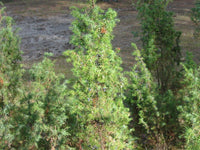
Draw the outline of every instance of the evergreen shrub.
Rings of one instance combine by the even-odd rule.
[[[21,80],[22,74],[23,72],[21,64],[20,66],[21,55],[20,48],[19,50],[20,39],[17,34],[17,30],[12,27],[14,22],[12,18],[8,16],[5,15],[5,7],[4,7],[0,9],[0,130],[0,149],[3,149],[8,148],[11,146],[12,142],[15,138],[12,130],[14,126],[12,116],[13,118],[15,108],[19,105],[19,99],[22,94],[21,87],[22,83]]]
[[[200,134],[199,136],[200,128],[200,67],[198,68],[189,68],[184,65],[185,73],[185,77],[183,81],[183,84],[186,86],[180,92],[181,97],[183,100],[183,104],[179,106],[179,111],[181,112],[180,116],[180,120],[182,120],[182,125],[184,126],[185,130],[184,135],[186,142],[186,149],[191,150],[198,150],[200,146]]]
[[[6,8],[2,8],[0,12],[0,130],[0,149],[67,149],[69,141],[68,140],[69,130],[68,117],[68,112],[67,89],[64,77],[63,75],[57,75],[54,71],[54,63],[46,57],[44,59],[41,63],[35,65],[28,71],[30,76],[30,80],[23,80],[23,75],[24,71],[21,64],[20,39],[17,34],[17,30],[13,28],[13,21],[11,17],[5,15],[4,10]]]
[[[168,4],[171,0],[137,0],[136,7],[138,11],[138,16],[141,21],[141,39],[143,46],[142,56],[143,56],[148,68],[157,81],[160,88],[161,92],[165,93],[169,89],[174,89],[178,85],[174,85],[174,84],[178,78],[179,67],[181,55],[181,50],[179,45],[180,41],[179,39],[181,34],[181,32],[175,30],[174,28],[173,13],[166,10]]]
[[[141,52],[140,60],[136,54],[137,63],[130,74],[130,85],[129,89],[134,89],[131,94],[127,94],[131,97],[128,98],[130,102],[135,110],[136,121],[145,127],[142,127],[136,124],[133,126],[138,126],[138,127],[146,138],[151,140],[147,143],[152,143],[154,149],[165,149],[169,148],[172,143],[178,139],[179,132],[181,129],[179,125],[178,116],[179,112],[176,107],[180,104],[180,100],[177,100],[176,93],[181,87],[180,79],[181,75],[180,69],[181,70],[180,64],[181,60],[181,50],[179,45],[181,32],[175,30],[174,28],[173,13],[166,10],[170,0],[137,0],[135,3],[141,25],[141,38],[143,49]],[[141,96],[133,96],[138,94],[137,92],[138,90]],[[138,76],[138,78],[134,80],[134,76]],[[139,73],[134,73],[136,69]],[[145,132],[149,130],[149,135]],[[139,140],[142,140],[141,136]],[[143,122],[142,124],[141,119]]]
[[[123,76],[122,69],[120,66],[122,62],[120,57],[117,55],[117,51],[112,48],[111,40],[113,39],[112,31],[118,21],[116,18],[117,14],[112,9],[108,9],[106,12],[97,6],[94,6],[94,1],[90,3],[90,8],[82,8],[84,9],[73,8],[72,13],[75,19],[72,24],[71,30],[74,33],[71,39],[71,44],[75,45],[75,50],[69,50],[64,53],[70,58],[67,60],[72,61],[74,67],[72,70],[75,78],[73,81],[73,87],[71,91],[71,96],[73,100],[72,107],[72,112],[76,117],[76,129],[73,133],[75,140],[73,141],[79,149],[133,149],[134,144],[130,144],[128,124],[130,120],[128,109],[124,107],[123,101],[124,97],[124,88],[127,82],[125,77]]]

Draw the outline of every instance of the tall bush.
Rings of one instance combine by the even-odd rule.
[[[179,106],[179,110],[181,111],[180,118],[182,120],[182,124],[185,128],[185,131],[184,136],[186,140],[186,149],[191,150],[198,150],[200,146],[200,134],[199,136],[200,128],[200,66],[198,69],[188,68],[185,66],[184,65],[185,73],[185,77],[183,81],[183,84],[186,86],[180,91],[180,95],[183,100],[183,104]]]
[[[90,1],[90,9],[81,9],[73,8],[72,14],[75,18],[71,28],[74,34],[71,39],[71,43],[75,46],[75,50],[71,50],[64,52],[69,57],[69,61],[72,61],[74,67],[72,69],[74,77],[75,77],[71,94],[73,100],[72,107],[73,113],[76,117],[77,121],[76,126],[76,132],[74,132],[76,146],[80,149],[132,149],[134,145],[129,148],[129,133],[128,124],[130,120],[129,117],[128,109],[124,107],[123,102],[124,96],[123,94],[126,81],[122,73],[121,60],[117,53],[112,48],[111,40],[113,39],[112,31],[115,26],[117,21],[116,16],[116,12],[111,9],[109,9],[105,12]]]
[[[159,89],[150,72],[147,67],[143,57],[142,57],[140,52],[134,44],[133,45],[136,49],[133,53],[135,57],[136,63],[128,74],[130,79],[128,87],[127,96],[127,101],[131,110],[133,117],[133,121],[131,125],[136,129],[136,135],[139,139],[138,140],[142,147],[149,149],[151,148],[156,149],[165,149],[169,148],[170,143],[173,137],[170,137],[169,134],[176,132],[177,128],[172,130],[178,123],[176,116],[171,118],[172,113],[176,113],[176,109],[173,100],[174,100],[174,96],[171,91],[166,92],[165,95],[160,95]]]
[[[21,57],[21,53],[19,48],[20,40],[18,36],[17,35],[17,30],[13,29],[13,21],[11,17],[5,15],[5,11],[4,13],[5,8],[3,7],[0,11],[0,130],[0,148],[6,143],[7,147],[11,146],[12,140],[14,139],[14,135],[10,132],[13,127],[12,120],[13,111],[19,104],[18,97],[19,99],[22,93],[21,90],[21,79],[23,71],[22,70],[20,63]]]
[[[171,143],[177,139],[180,131],[177,106],[179,105],[180,101],[176,97],[176,92],[180,87],[180,65],[181,50],[179,44],[179,40],[181,33],[174,29],[173,13],[166,10],[168,4],[171,0],[137,0],[135,4],[138,11],[138,17],[141,21],[141,40],[143,45],[143,49],[141,52],[141,56],[144,60],[144,62],[141,62],[136,55],[137,61],[136,65],[130,74],[131,83],[129,89],[134,89],[129,96],[129,101],[137,111],[135,113],[137,119],[139,123],[143,125],[147,131],[150,130],[148,137],[150,138],[154,149],[165,149],[170,148]],[[136,68],[140,73],[134,73]],[[147,136],[144,129],[144,131],[140,132]],[[134,79],[134,76],[138,76],[138,79]],[[139,97],[137,92],[142,93]],[[148,69],[148,71],[144,70]]]
[[[68,116],[68,112],[67,91],[63,76],[56,75],[54,71],[54,64],[50,59],[46,58],[40,63],[36,65],[29,71],[30,79],[29,81],[22,79],[23,71],[20,60],[21,60],[20,43],[20,39],[17,35],[17,30],[13,29],[13,21],[11,17],[5,16],[4,9],[3,7],[0,12],[0,130],[0,149],[64,149],[68,148],[68,130],[69,126],[67,122]]]
[[[154,82],[153,81],[151,74],[147,68],[142,57],[140,52],[134,44],[132,44],[135,48],[135,50],[133,54],[135,57],[136,63],[128,74],[130,78],[130,83],[128,86],[127,97],[127,101],[130,108],[132,112],[133,118],[133,126],[135,127],[137,136],[140,137],[143,133],[141,132],[148,133],[145,135],[147,138],[148,134],[154,134],[152,129],[157,127],[156,126],[157,122],[158,124],[159,118],[158,120],[159,114],[156,99],[155,100],[156,92],[156,86]],[[143,141],[144,143],[142,143],[144,147],[147,147],[147,145],[143,144],[147,142],[148,141]],[[141,127],[138,126],[143,126],[141,130]],[[141,143],[141,141],[138,142]]]
[[[45,57],[41,63],[34,65],[30,71],[31,81],[29,81],[26,93],[21,101],[21,108],[19,109],[20,117],[18,117],[19,122],[21,125],[17,130],[21,133],[14,138],[19,141],[25,141],[20,143],[20,146],[28,148],[33,147],[41,149],[64,149],[68,148],[67,146],[68,126],[67,120],[68,118],[68,111],[67,90],[65,82],[63,83],[64,79],[64,75],[56,75],[54,71],[54,63],[49,59]]]
[[[0,82],[1,80],[0,89],[0,104],[1,108],[2,108],[6,107],[4,106],[10,103],[14,103],[15,98],[19,92],[20,83],[20,79],[22,75],[22,71],[20,63],[21,58],[20,43],[20,39],[17,34],[17,30],[13,29],[13,19],[10,17],[5,15],[5,11],[4,13],[5,8],[0,9]]]
[[[28,149],[68,149],[68,138],[69,134],[68,132],[69,124],[67,123],[68,115],[68,110],[67,91],[65,81],[63,84],[64,78],[60,75],[56,75],[54,71],[54,63],[49,59],[45,57],[43,61],[38,64],[33,66],[29,72],[30,76],[30,81],[26,81],[27,86],[23,90],[23,94],[19,99],[18,97],[19,104],[12,108],[12,114],[3,118],[9,117],[9,121],[8,124],[10,128],[4,129],[10,132],[2,135],[2,140],[3,142],[0,147],[3,149],[7,148]],[[14,137],[9,142],[5,136],[9,136]]]
[[[174,89],[176,85],[172,84],[178,81],[177,76],[178,68],[180,61],[181,53],[179,44],[180,40],[179,40],[181,33],[175,30],[174,28],[173,13],[166,10],[168,4],[171,0],[137,0],[136,7],[138,11],[138,16],[141,21],[141,38],[143,46],[143,50],[142,55],[146,64],[148,68],[156,79],[160,88],[160,91],[164,93],[170,89]]]

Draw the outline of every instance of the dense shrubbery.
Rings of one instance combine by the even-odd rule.
[[[20,81],[22,75],[22,71],[21,66],[19,62],[21,59],[21,53],[19,50],[19,46],[20,42],[19,38],[16,34],[17,30],[13,30],[12,26],[13,22],[12,18],[4,15],[4,9],[6,8],[2,8],[0,14],[0,51],[0,67],[1,65],[0,72],[1,87],[0,100],[0,104],[1,108],[4,108],[7,104],[16,102],[15,101],[16,96],[17,97],[19,93]]]
[[[71,39],[71,43],[76,46],[75,50],[67,51],[66,54],[72,62],[74,67],[72,71],[75,78],[71,92],[71,96],[73,97],[72,112],[76,117],[77,121],[76,128],[76,132],[75,136],[77,141],[83,149],[127,149],[135,146],[129,144],[129,134],[128,123],[130,122],[128,109],[124,107],[123,102],[124,96],[123,96],[126,80],[122,73],[121,60],[114,50],[112,50],[111,40],[113,39],[112,31],[117,21],[116,16],[116,12],[109,8],[107,12],[92,4],[89,9],[81,9],[73,8],[72,15],[76,18],[72,25],[72,30],[74,34]]]
[[[63,77],[55,74],[53,70],[54,66],[50,59],[46,58],[40,63],[34,66],[29,72],[31,79],[25,82],[22,78],[23,70],[20,64],[21,57],[19,47],[20,40],[12,26],[13,19],[4,15],[4,8],[1,11],[0,30],[0,67],[0,100],[1,104],[0,111],[0,149],[9,149],[13,148],[20,149],[38,149],[36,148],[45,149],[62,148],[66,147],[67,137],[68,133],[67,112],[68,112],[67,93],[65,82],[63,84]]]
[[[140,57],[140,53],[136,51],[136,60],[137,62],[129,76],[130,76],[130,82],[128,96],[128,100],[129,106],[135,115],[133,125],[136,129],[140,130],[137,135],[144,148],[163,149],[169,149],[172,144],[177,142],[184,131],[185,123],[181,124],[180,120],[182,120],[179,116],[187,116],[191,112],[185,111],[185,115],[183,115],[183,111],[180,111],[176,108],[189,108],[184,102],[188,91],[189,92],[193,92],[192,89],[188,90],[184,87],[190,83],[183,84],[182,79],[187,80],[188,71],[183,68],[180,64],[181,50],[179,46],[179,40],[181,33],[177,31],[175,31],[172,17],[173,13],[166,10],[167,6],[170,1],[160,0],[149,0],[145,1],[141,0],[137,0],[136,5],[138,12],[138,16],[141,21],[141,40],[143,44],[143,49]],[[195,69],[195,64],[192,60],[189,52],[184,63],[191,70]],[[192,141],[186,133],[185,137],[188,141]],[[180,98],[180,92],[177,91],[182,91],[183,97]],[[148,145],[143,144],[142,141],[147,141]],[[190,95],[188,99],[192,98]]]
[[[144,126],[145,130],[141,129],[141,133],[147,137],[152,141],[154,149],[167,149],[171,143],[175,141],[178,136],[180,129],[178,119],[178,112],[177,107],[181,100],[177,100],[176,95],[176,91],[180,86],[180,61],[181,51],[179,45],[179,40],[181,33],[177,31],[175,31],[172,17],[173,13],[166,10],[169,1],[159,0],[149,0],[145,1],[141,0],[136,1],[136,7],[138,11],[138,16],[141,21],[141,40],[143,45],[143,49],[141,52],[141,58],[135,57],[140,61],[136,61],[141,65],[136,65],[130,75],[132,85],[130,87],[132,91],[129,95],[129,101],[137,111],[135,114],[138,119],[134,126],[138,126],[138,123]],[[137,70],[139,73],[132,73]]]
[[[183,122],[183,126],[185,127],[185,131],[184,136],[186,140],[186,148],[190,150],[198,150],[200,146],[200,134],[199,136],[200,128],[200,82],[200,67],[195,69],[184,66],[185,72],[185,77],[183,81],[183,84],[186,86],[180,92],[181,97],[183,101],[183,105],[179,106],[180,113],[181,111],[180,117]]]
[[[10,146],[14,137],[14,136],[11,129],[15,127],[13,127],[13,122],[14,122],[11,116],[13,116],[13,111],[18,107],[19,103],[18,99],[22,95],[21,88],[22,69],[19,63],[21,59],[19,48],[19,42],[20,44],[19,38],[16,34],[16,30],[13,31],[12,24],[13,26],[13,21],[11,17],[8,17],[4,15],[4,8],[2,8],[0,14],[0,130],[0,139],[1,137],[0,144],[0,148],[4,147],[4,144],[8,146]]]
[[[142,56],[144,57],[144,62],[146,63],[147,67],[153,75],[157,81],[161,92],[165,92],[172,88],[176,88],[173,83],[176,82],[177,76],[177,70],[179,66],[180,62],[181,52],[179,44],[181,32],[175,30],[174,28],[173,13],[166,10],[168,4],[170,0],[147,0],[145,1],[141,0],[137,0],[136,7],[138,11],[138,16],[141,21],[141,27],[142,31],[141,35],[141,39],[143,46]]]
[[[54,71],[54,62],[49,58],[51,54],[47,54],[42,62],[36,64],[29,70],[23,70],[21,64],[21,53],[19,49],[20,40],[16,33],[18,32],[12,28],[13,22],[11,18],[4,15],[4,9],[1,9],[0,20],[0,127],[0,149],[84,149],[99,149],[103,150],[124,149],[129,150],[137,148],[156,149],[170,149],[170,145],[176,145],[180,135],[183,135],[186,149],[198,149],[200,145],[199,141],[200,137],[199,135],[200,111],[199,105],[200,89],[200,70],[192,60],[191,54],[187,55],[186,60],[183,64],[179,66],[181,53],[179,46],[179,41],[180,33],[174,30],[173,26],[172,13],[166,11],[167,1],[161,0],[138,1],[137,6],[142,27],[142,40],[144,48],[141,53],[133,43],[135,49],[134,54],[136,62],[131,71],[127,73],[127,79],[123,74],[121,66],[122,61],[118,55],[119,49],[113,50],[111,42],[113,38],[112,31],[118,21],[116,18],[116,12],[111,9],[105,11],[96,6],[94,0],[90,0],[90,7],[81,9],[73,8],[72,13],[75,19],[72,24],[71,30],[74,34],[71,38],[71,42],[75,47],[75,49],[66,51],[65,54],[73,65],[73,77],[70,81],[70,88],[66,86],[68,82],[63,75],[57,75]],[[29,77],[24,79],[25,75]]]

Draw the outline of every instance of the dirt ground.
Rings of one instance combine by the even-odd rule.
[[[7,8],[7,14],[12,16],[16,23],[16,27],[22,28],[19,32],[20,37],[22,38],[21,43],[21,48],[24,53],[23,55],[23,59],[27,64],[41,59],[44,52],[53,52],[58,60],[57,67],[58,69],[63,67],[63,60],[66,59],[61,56],[63,51],[71,48],[69,41],[71,33],[69,29],[71,23],[73,19],[70,13],[70,6],[84,7],[86,4],[77,0],[15,0],[14,2],[10,2],[5,4]],[[131,46],[132,41],[137,44],[139,48],[141,44],[138,38],[135,38],[132,33],[133,31],[136,32],[140,30],[140,26],[139,21],[137,18],[137,13],[133,5],[131,0],[119,0],[119,2],[112,2],[108,3],[106,2],[98,3],[99,6],[105,9],[111,7],[117,11],[120,21],[114,29],[114,33],[115,37],[113,41],[113,47],[120,47],[121,49],[120,54],[123,60],[123,66],[126,71],[133,65],[134,61],[132,55],[133,49]],[[198,63],[200,62],[199,55],[200,57],[200,41],[193,38],[194,26],[190,19],[190,10],[194,5],[194,0],[174,0],[174,2],[170,3],[168,7],[169,10],[174,12],[175,26],[176,29],[182,31],[181,42],[181,46],[184,53],[186,52],[186,50],[193,52],[195,61]]]

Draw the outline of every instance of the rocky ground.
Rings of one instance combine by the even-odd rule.
[[[34,16],[22,16],[14,15],[13,17],[16,23],[15,27],[20,28],[19,32],[18,33],[21,38],[21,49],[23,52],[23,58],[26,62],[26,60],[31,60],[40,58],[43,54],[45,52],[50,52],[54,53],[55,57],[61,55],[63,51],[70,48],[69,40],[71,33],[69,29],[70,23],[71,25],[72,17],[69,15],[65,15],[49,16],[45,18]]]

